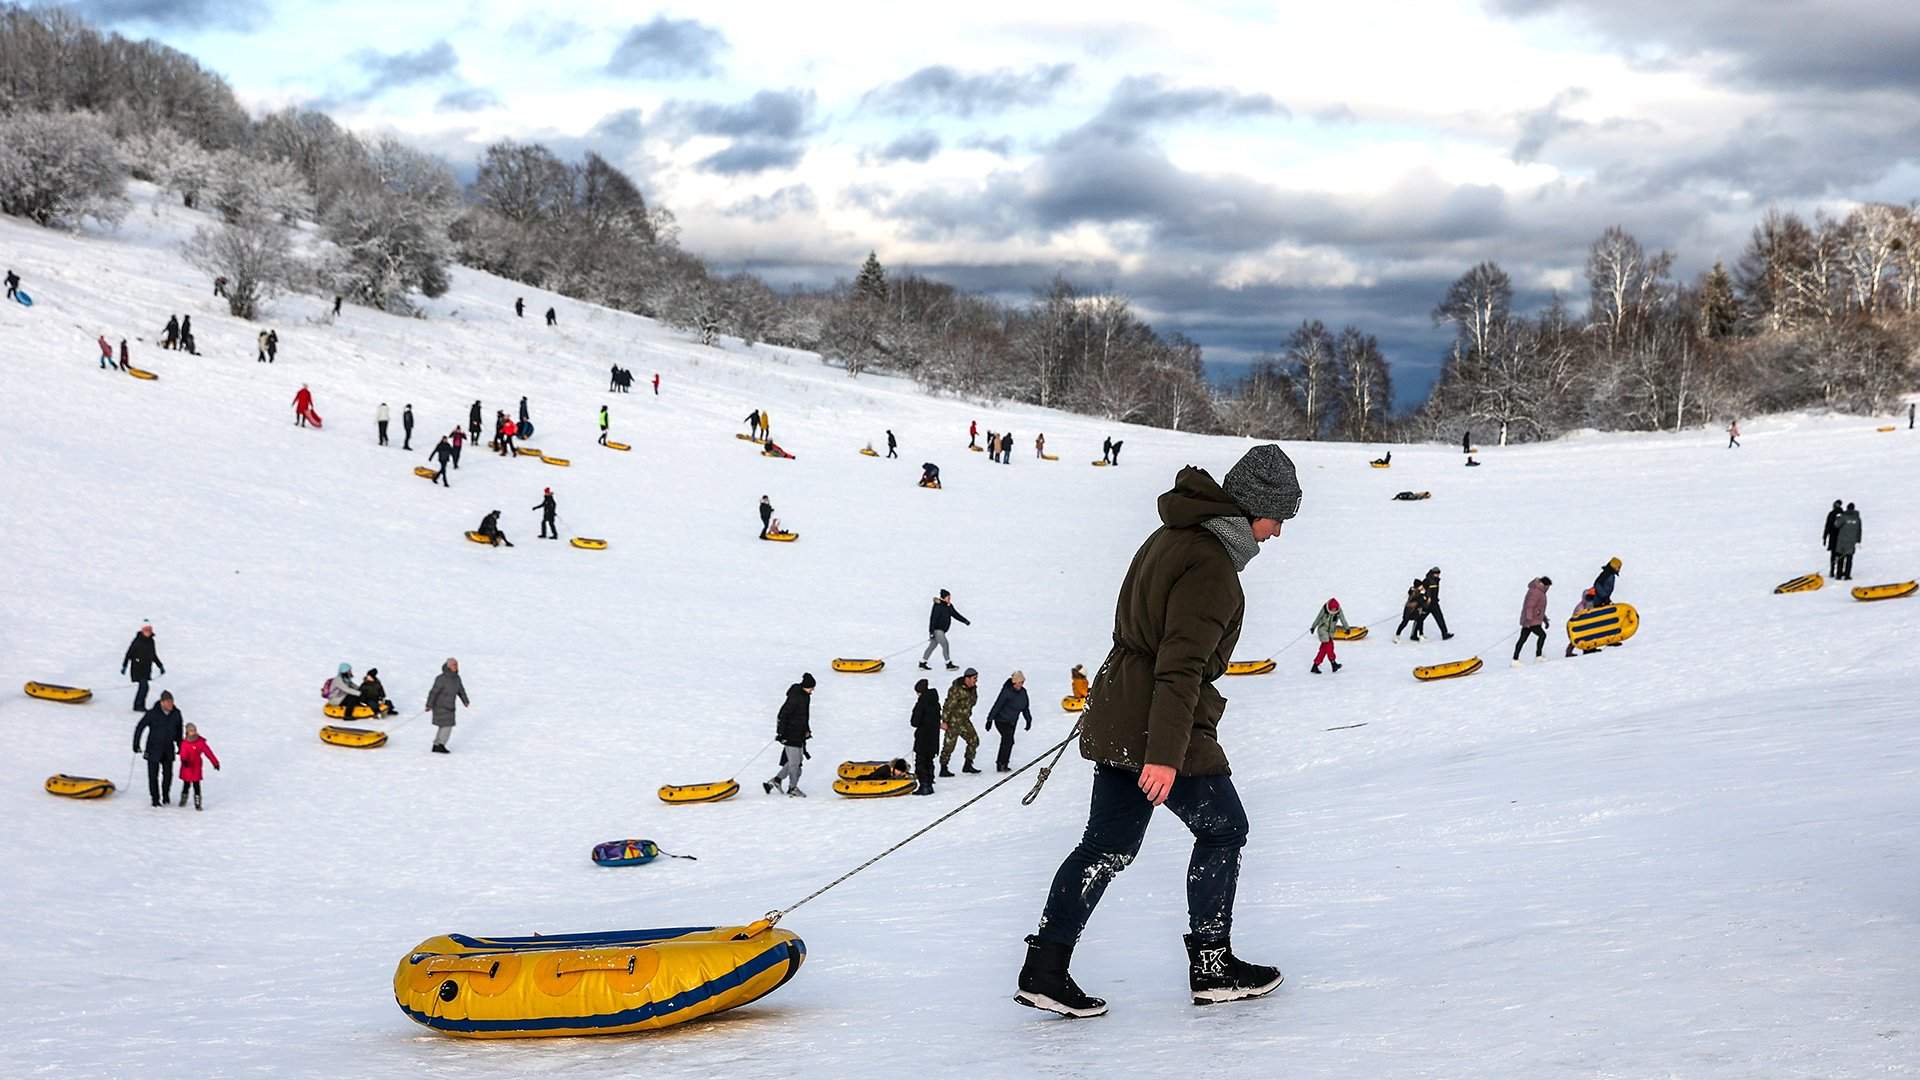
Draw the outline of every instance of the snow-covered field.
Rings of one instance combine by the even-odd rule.
[[[1184,830],[1163,817],[1088,929],[1074,972],[1114,1010],[1100,1021],[1058,1022],[1008,1000],[1049,877],[1078,834],[1089,769],[1074,755],[1030,808],[1025,778],[787,919],[811,949],[800,977],[757,1005],[650,1037],[468,1043],[418,1028],[392,1002],[394,963],[434,933],[515,934],[741,922],[790,903],[983,788],[989,775],[942,782],[934,798],[847,802],[827,790],[834,762],[907,753],[912,654],[874,676],[832,675],[831,657],[895,654],[920,642],[929,598],[945,586],[975,625],[955,628],[956,660],[979,667],[987,700],[1013,667],[1028,672],[1038,717],[1020,758],[1064,736],[1067,669],[1103,657],[1116,585],[1175,469],[1190,462],[1222,474],[1246,444],[928,397],[896,379],[848,379],[801,353],[699,345],[656,325],[465,272],[420,321],[350,309],[329,325],[315,296],[278,300],[279,362],[256,364],[252,335],[174,254],[195,217],[147,198],[119,233],[71,237],[0,219],[0,252],[38,304],[0,306],[7,615],[0,664],[6,679],[90,685],[96,700],[78,708],[2,695],[0,1076],[745,1076],[1860,1077],[1920,1072],[1920,733],[1915,720],[1920,599],[1859,605],[1841,589],[1773,597],[1774,583],[1824,566],[1819,525],[1833,497],[1857,501],[1866,520],[1857,584],[1920,575],[1919,438],[1854,417],[1753,418],[1738,452],[1713,431],[1486,451],[1477,471],[1446,448],[1397,448],[1391,471],[1367,469],[1377,446],[1290,445],[1307,491],[1303,513],[1248,569],[1244,658],[1278,655],[1277,674],[1229,681],[1223,737],[1254,824],[1239,896],[1236,950],[1289,975],[1269,1000],[1196,1010],[1184,994]],[[155,623],[168,687],[226,765],[205,782],[207,811],[149,808],[118,658],[142,620]],[[443,758],[424,719],[406,722],[378,752],[323,746],[317,688],[341,660],[377,669],[410,712],[447,655],[459,656],[472,699]],[[477,397],[490,415],[525,396],[555,468],[470,448],[447,491],[410,473]],[[1645,626],[1626,648],[1561,660],[1559,622],[1610,555]],[[802,670],[819,676],[806,801],[763,796],[775,707]],[[1438,563],[1454,642],[1389,642],[1408,581]],[[1302,630],[1330,594],[1374,635],[1343,650],[1344,672],[1314,678]],[[1526,582],[1554,577],[1549,662],[1506,666]],[[587,861],[595,841],[642,836],[699,859],[608,871]],[[667,808],[655,787],[736,775],[749,786],[732,803]],[[40,784],[61,771],[110,777],[122,792],[96,804],[51,799]],[[555,487],[566,534],[608,538],[601,553],[533,539],[544,485]],[[95,335],[128,336],[152,384],[97,370]],[[758,406],[797,461],[764,460],[732,435]],[[1017,436],[1012,467],[964,450],[968,419]],[[1410,667],[1479,653],[1488,669],[1457,683],[1416,684]],[[171,312],[193,313],[201,357],[162,352],[152,343]],[[482,549],[460,535],[497,507],[516,549]],[[765,492],[800,543],[759,543],[755,502]],[[295,429],[288,402],[304,381],[327,428]],[[605,401],[630,454],[595,447],[594,411]],[[1089,469],[1105,433],[1127,440],[1120,469]],[[612,362],[635,370],[639,393],[605,394]],[[405,402],[420,417],[413,455],[397,447]],[[375,446],[373,413],[391,404],[395,446]],[[857,456],[893,428],[901,461]],[[946,491],[914,487],[923,460],[943,465]],[[1040,430],[1061,462],[1032,459]]]

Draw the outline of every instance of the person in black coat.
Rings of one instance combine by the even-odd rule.
[[[1016,670],[1003,685],[987,715],[988,727],[998,729],[1000,740],[996,763],[996,772],[1011,772],[1010,760],[1018,721],[1024,715],[1027,730],[1031,730],[1033,722],[1028,694],[1024,687],[1025,679],[1023,672]]]
[[[1593,583],[1594,599],[1593,607],[1598,608],[1611,604],[1617,577],[1622,567],[1621,561],[1616,556],[1606,563]]]
[[[497,547],[503,545],[509,547],[515,546],[505,536],[498,526],[500,511],[496,509],[484,517],[479,527],[475,531],[481,535],[487,537],[492,546]]]
[[[929,642],[919,666],[922,670],[930,670],[928,660],[936,647],[942,650],[947,670],[957,670],[957,665],[952,661],[947,635],[953,620],[957,619],[963,624],[970,625],[970,621],[954,608],[949,590],[942,589],[933,602],[929,620]]]
[[[557,511],[557,505],[550,487],[544,489],[543,501],[532,508],[542,512],[542,520],[540,538],[547,538],[558,539],[558,534],[555,522]]]
[[[174,762],[183,734],[183,713],[175,707],[171,692],[163,690],[155,707],[144,714],[133,732],[132,752],[142,754],[141,736],[147,735],[144,755],[147,765],[150,794],[153,806],[169,805]]]
[[[889,428],[886,432],[887,438],[887,458],[897,458],[897,442],[894,434]]]
[[[450,488],[450,484],[446,478],[448,464],[455,454],[448,437],[443,436],[429,454],[429,460],[437,463],[437,469],[433,481]]]
[[[763,494],[759,504],[759,512],[762,523],[762,529],[759,535],[759,539],[766,539],[769,532],[774,511],[768,496]]]
[[[1443,640],[1449,640],[1454,636],[1449,632],[1440,603],[1441,570],[1437,566],[1430,569],[1423,580],[1425,588],[1424,608],[1425,614],[1431,617],[1441,632]]]
[[[524,298],[516,298],[514,306],[517,317],[524,317]]]
[[[934,789],[934,760],[939,748],[941,715],[941,705],[939,693],[931,688],[923,677],[914,684],[916,699],[910,720],[913,731],[913,746],[917,784],[915,795],[931,795]]]
[[[545,318],[547,326],[553,326],[557,324],[557,313],[555,309],[551,307],[546,312]]]
[[[404,407],[402,419],[403,427],[403,450],[411,450],[410,442],[411,436],[414,425],[414,418],[410,403],[407,403]]]
[[[121,669],[122,674],[130,674],[131,680],[137,687],[131,709],[142,712],[148,711],[146,700],[153,669],[157,667],[162,675],[167,671],[158,657],[153,628],[149,623],[141,626],[124,654]]]
[[[1822,537],[1823,546],[1829,551],[1829,576],[1839,578],[1839,557],[1835,549],[1835,539],[1840,521],[1844,515],[1842,500],[1835,499],[1825,521]]]
[[[762,783],[764,792],[770,793],[783,787],[790,797],[805,797],[798,785],[807,753],[806,744],[811,737],[810,720],[810,699],[817,682],[811,673],[803,673],[802,679],[788,688],[785,700],[777,715],[775,740],[783,747],[781,767],[774,777]]]
[[[477,444],[480,440],[482,424],[482,408],[480,400],[475,400],[470,408],[468,425],[469,435],[469,441]]]
[[[519,400],[518,413],[518,422],[522,425],[530,423],[530,415],[527,397],[523,395]]]

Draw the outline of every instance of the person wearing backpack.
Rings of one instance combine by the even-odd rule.
[[[1320,674],[1322,661],[1330,662],[1334,673],[1338,673],[1342,666],[1336,659],[1334,633],[1335,629],[1349,629],[1349,624],[1336,598],[1330,598],[1319,611],[1310,628],[1320,644],[1310,669],[1312,674]]]

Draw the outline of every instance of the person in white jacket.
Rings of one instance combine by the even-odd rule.
[[[390,411],[387,403],[383,402],[377,407],[376,418],[378,430],[378,445],[385,446],[389,445],[388,434]]]

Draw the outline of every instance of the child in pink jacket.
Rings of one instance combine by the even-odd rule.
[[[180,803],[183,808],[187,804],[186,793],[191,789],[194,808],[198,811],[202,809],[201,792],[201,782],[203,777],[202,760],[210,762],[216,771],[220,769],[220,763],[207,742],[199,735],[195,724],[187,723],[179,750],[182,789]]]

